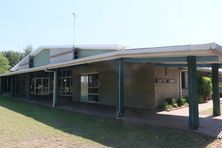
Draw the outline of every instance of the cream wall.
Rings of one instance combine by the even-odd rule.
[[[179,98],[179,68],[167,68],[165,73],[165,67],[157,67],[151,64],[139,63],[124,63],[124,107],[136,108],[143,109],[151,109],[157,107],[164,102],[166,97],[172,97]],[[102,62],[79,66],[73,68],[73,101],[80,101],[80,75],[83,73],[87,73],[98,72],[99,76],[100,85],[99,90],[99,103],[106,105],[111,105],[115,106],[117,101],[118,96],[117,91],[117,61],[108,61],[106,62]],[[156,78],[163,78],[176,79],[176,83],[156,83]]]
[[[73,101],[80,101],[81,92],[80,79],[81,74],[94,73],[98,73],[99,77],[99,102],[100,104],[109,105],[116,105],[117,99],[117,75],[116,71],[117,67],[117,63],[114,61],[109,61],[105,62],[95,63],[78,66],[73,69]]]
[[[146,109],[150,109],[155,107],[155,87],[154,89],[155,83],[155,74],[154,72],[155,68],[153,65],[149,64],[140,64],[142,63],[135,64],[131,63],[128,63],[124,64],[124,86],[125,90],[124,91],[125,96],[124,94],[125,101],[124,99],[125,106],[135,108]]]
[[[157,107],[165,102],[165,98],[170,97],[176,98],[176,99],[180,97],[180,83],[179,78],[180,73],[179,68],[166,68],[166,69],[163,67],[155,67],[155,78],[176,79],[176,83],[155,83],[155,106]]]

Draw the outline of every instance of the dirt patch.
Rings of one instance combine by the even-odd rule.
[[[67,148],[78,147],[76,148],[89,147],[93,146],[91,144],[79,143],[72,143],[68,141],[61,138],[51,137],[42,137],[44,138],[26,139],[28,140],[16,141],[12,142],[4,143],[4,145],[2,145],[2,147],[7,148],[31,148],[29,147],[36,148]]]

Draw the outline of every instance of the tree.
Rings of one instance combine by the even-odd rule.
[[[10,67],[13,67],[14,66],[26,56],[32,52],[32,46],[28,45],[30,46],[28,46],[22,50],[24,51],[22,52],[10,50],[4,51],[3,50],[2,55],[8,59]]]
[[[27,47],[23,49],[23,57],[21,58],[23,58],[31,53],[33,49],[32,46],[28,45]]]
[[[8,51],[4,51],[2,52],[3,56],[4,56],[8,59],[10,67],[11,66],[12,67],[16,65],[22,58],[23,57],[23,53],[10,50]]]
[[[9,70],[10,67],[8,59],[6,57],[5,58],[1,52],[0,55],[0,73],[3,73]]]
[[[198,79],[198,90],[199,98],[199,102],[204,102],[210,98],[212,91],[212,81],[210,77],[202,77]]]

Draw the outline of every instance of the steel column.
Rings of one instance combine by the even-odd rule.
[[[218,72],[219,68],[219,64],[212,64],[212,91],[213,107],[213,116],[220,116],[220,101],[219,86],[219,74]]]
[[[124,102],[123,100],[124,96],[124,91],[123,76],[123,61],[122,59],[118,59],[117,64],[117,99],[118,97],[117,101],[117,105],[116,110],[117,108],[116,112],[117,111],[116,117],[118,118],[123,116],[124,114],[124,104],[123,106]]]
[[[27,77],[27,89],[26,96],[27,100],[31,100],[31,75],[30,77],[31,73],[28,73],[26,79]]]
[[[0,95],[3,95],[3,79],[2,81],[3,77],[0,77]]]
[[[194,56],[189,56],[187,57],[188,75],[188,80],[189,98],[189,127],[192,129],[198,129],[199,127],[199,119],[198,104],[198,100],[197,95],[198,97],[197,84],[197,72],[196,61],[196,57]]]
[[[52,73],[54,73],[53,80],[53,106],[54,108],[57,104],[58,106],[58,77],[57,70]]]
[[[9,77],[11,78],[11,97],[14,97],[15,95],[15,86],[14,82],[15,78],[14,76]]]

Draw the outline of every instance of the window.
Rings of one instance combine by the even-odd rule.
[[[3,92],[7,93],[11,92],[11,78],[9,77],[4,77],[3,79],[3,83],[4,87],[3,88]]]
[[[21,92],[25,90],[25,86],[26,84],[25,83],[26,79],[25,75],[22,75],[18,76],[16,80],[17,80],[16,86],[17,84],[16,88],[17,87],[16,91],[19,92]]]
[[[50,82],[49,78],[45,77],[36,77],[32,79],[31,82],[31,94],[38,95],[49,95],[50,91],[49,92],[50,88]]]
[[[182,89],[188,89],[188,75],[187,71],[183,71],[182,70],[181,75]]]
[[[99,78],[98,73],[94,73],[92,74],[85,74],[81,75],[81,101],[85,101],[98,102],[99,100]]]
[[[78,49],[74,49],[74,59],[78,59]]]
[[[60,71],[59,74],[59,79],[58,83],[59,87],[58,90],[59,88],[59,95],[64,96],[72,96],[72,71],[70,70],[63,70],[65,71]]]

